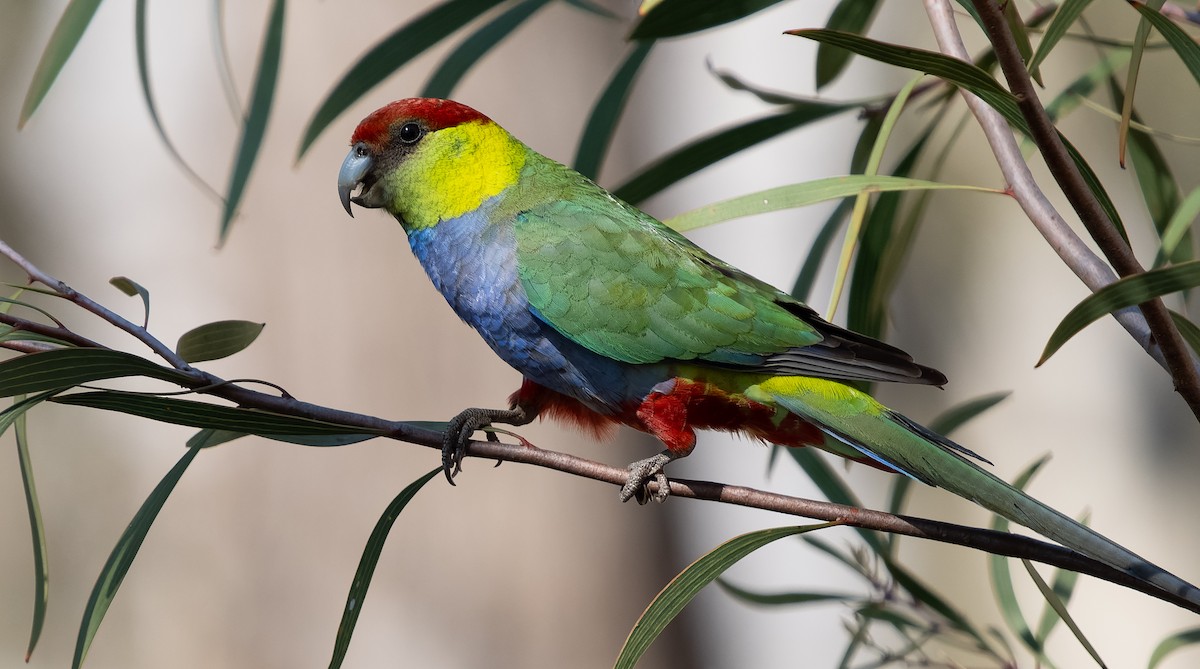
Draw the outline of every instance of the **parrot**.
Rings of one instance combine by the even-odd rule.
[[[496,424],[519,426],[547,416],[602,435],[621,424],[655,436],[665,449],[631,465],[619,498],[663,501],[670,492],[664,466],[693,452],[697,429],[726,431],[786,447],[811,446],[951,492],[1076,551],[1200,605],[1200,589],[1015,488],[977,464],[982,457],[889,408],[849,384],[859,381],[944,385],[948,378],[896,347],[827,322],[804,303],[717,258],[650,215],[622,201],[577,171],[535,152],[481,112],[452,100],[410,97],[383,106],[358,123],[338,175],[339,199],[352,217],[351,205],[387,211],[403,226],[412,253],[455,313],[523,378],[507,409],[465,409],[447,424],[442,452],[445,477],[453,484],[473,433]]]

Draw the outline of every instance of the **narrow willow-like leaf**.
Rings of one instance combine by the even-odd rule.
[[[244,117],[244,112],[233,77],[233,69],[228,46],[228,36],[225,28],[224,13],[225,4],[224,0],[211,0],[212,11],[210,15],[213,35],[214,60],[224,96],[232,118],[240,120]]]
[[[731,155],[791,130],[859,106],[855,104],[841,104],[815,102],[796,106],[779,113],[742,124],[696,140],[662,157],[613,191],[617,197],[635,205],[688,176]]]
[[[731,22],[762,10],[781,1],[779,0],[662,0],[653,5],[635,27],[629,38],[631,40],[672,37],[696,32]]]
[[[87,602],[82,619],[71,669],[79,669],[83,662],[98,629],[107,611],[156,517],[180,478],[194,459],[200,449],[189,449],[157,485],[144,502],[118,540],[101,571]]]
[[[1055,12],[1040,41],[1037,49],[1033,57],[1028,64],[1030,71],[1038,68],[1088,5],[1093,0],[1064,0]]]
[[[1183,338],[1193,350],[1196,355],[1200,356],[1200,327],[1181,314],[1172,310],[1170,313],[1174,323]]]
[[[944,411],[928,424],[929,429],[944,436],[948,436],[966,423],[990,409],[1009,397],[1012,393],[1006,391],[987,394],[958,404]]]
[[[1070,601],[1078,581],[1079,573],[1066,569],[1057,569],[1055,571],[1051,588],[1058,599],[1065,605]],[[1044,645],[1048,639],[1050,634],[1062,618],[1048,602],[1043,611],[1035,635],[1039,642]],[[1081,519],[1081,524],[1089,524],[1086,516]]]
[[[1139,20],[1131,52],[1131,57],[1128,69],[1121,115],[1118,131],[1118,155],[1119,163],[1123,168],[1125,164],[1129,127],[1132,116],[1139,72],[1146,42],[1150,32],[1150,28],[1147,18],[1143,17]],[[1162,6],[1164,0],[1147,0],[1156,9]]]
[[[1152,652],[1148,664],[1148,669],[1156,669],[1167,656],[1180,649],[1190,645],[1200,644],[1200,627],[1196,627],[1174,633],[1161,641]]]
[[[1200,286],[1200,261],[1191,261],[1186,263],[1151,270],[1144,273],[1124,278],[1106,286],[1077,304],[1063,319],[1052,334],[1037,364],[1039,366],[1047,360],[1071,338],[1087,326],[1105,315],[1123,308],[1137,305],[1164,295]]]
[[[194,363],[224,358],[239,352],[247,347],[259,336],[265,324],[239,320],[227,320],[204,324],[185,333],[180,337],[176,346],[176,353],[188,363]]]
[[[1108,53],[1084,73],[1069,84],[1044,107],[1053,122],[1064,118],[1078,107],[1089,103],[1088,98],[1100,83],[1111,79],[1113,73],[1129,61],[1129,50],[1122,50]],[[1023,153],[1029,149],[1024,145],[1032,146],[1032,141],[1027,136],[1023,141]],[[1113,113],[1112,118],[1119,121],[1119,114]]]
[[[420,97],[450,98],[455,88],[470,69],[492,49],[535,13],[539,9],[547,4],[549,0],[525,0],[514,5],[470,35],[445,58],[430,77]]]
[[[37,494],[29,451],[27,428],[25,417],[26,410],[41,400],[35,396],[34,402],[20,406],[27,398],[21,394],[14,398],[13,415],[11,419],[15,435],[20,471],[30,524],[35,577],[34,604],[30,635],[25,658],[28,663],[40,637],[45,621],[48,599],[48,571],[47,548],[44,525]],[[4,426],[0,426],[1,434]]]
[[[574,169],[593,180],[597,178],[611,143],[617,123],[623,112],[637,74],[654,44],[653,40],[638,42],[613,76],[592,109],[581,136],[574,162]]]
[[[1021,610],[1015,591],[1008,557],[992,554],[988,556],[989,571],[998,606],[1005,624],[1021,643],[1037,657],[1039,662],[1051,669],[1055,666],[1046,655],[1043,641],[1034,634]],[[1049,459],[1048,455],[1040,458],[1020,473],[1012,484],[1014,488],[1024,491],[1034,476]],[[991,525],[992,530],[1007,532],[1011,521],[998,515],[993,515]]]
[[[826,29],[862,34],[870,24],[878,9],[878,0],[840,0],[831,13],[826,25]],[[819,44],[815,59],[815,87],[819,91],[833,81],[843,72],[850,61],[853,54],[843,49],[824,44]]]
[[[206,448],[211,447],[232,441],[242,437],[249,436],[246,432],[241,432],[208,428],[204,428],[189,438],[185,445],[188,449]]]
[[[868,193],[859,193],[856,197],[855,205],[850,218],[836,270],[830,299],[825,318],[831,321],[839,305],[855,252],[860,242],[870,200]],[[890,139],[892,132],[909,96],[921,77],[917,76],[911,79],[900,89],[887,110],[864,168],[864,175],[877,176],[884,151]],[[870,264],[873,272],[876,265],[868,260],[865,262]],[[859,267],[863,266],[864,262],[860,256]],[[873,333],[863,333],[873,337]],[[891,221],[886,223],[890,227]]]
[[[113,391],[96,391],[66,395],[50,400],[59,404],[88,407],[124,413],[157,421],[199,428],[208,428],[253,434],[268,437],[289,437],[293,436],[367,434],[377,436],[381,433],[363,428],[352,427],[258,410],[142,394]]]
[[[672,579],[670,583],[656,596],[634,625],[614,665],[616,669],[631,669],[668,624],[676,617],[698,592],[745,556],[766,545],[783,538],[832,526],[827,524],[775,528],[744,534],[728,541],[694,562]]]
[[[584,11],[609,19],[620,19],[621,17],[604,7],[589,0],[564,0],[568,5],[576,7]]]
[[[415,57],[502,1],[498,0],[448,0],[400,27],[374,46],[351,67],[334,86],[313,115],[304,131],[297,156],[298,161],[332,121],[367,92]]]
[[[885,63],[926,72],[972,92],[1003,116],[1012,125],[1026,135],[1031,133],[1014,96],[1002,87],[985,71],[972,64],[935,52],[890,44],[847,33],[817,29],[786,31],[785,33],[840,46],[859,54]],[[1096,199],[1123,238],[1129,240],[1116,208],[1096,174],[1066,137],[1059,133],[1064,145]]]
[[[1170,258],[1175,258],[1178,245],[1188,234],[1193,223],[1200,214],[1200,186],[1190,192],[1177,207],[1163,229],[1161,239],[1161,246],[1155,261],[1155,266],[1161,266]],[[1189,248],[1187,255],[1191,256]]]
[[[139,296],[143,302],[144,310],[143,329],[148,326],[150,311],[150,298],[148,290],[136,282],[124,276],[118,276],[110,279],[110,284],[117,288],[129,297]]]
[[[0,397],[4,397],[70,387],[99,380],[133,376],[142,376],[185,385],[190,381],[190,377],[173,369],[158,365],[138,356],[118,351],[92,348],[70,348],[30,354],[0,362]]]
[[[195,185],[204,193],[219,202],[223,202],[221,195],[201,177],[183,157],[169,137],[159,115],[150,84],[147,44],[146,23],[147,0],[137,0],[135,7],[135,44],[139,77],[144,101],[154,126],[164,147],[174,162]]]
[[[847,602],[859,600],[860,596],[840,593],[812,592],[760,593],[747,590],[734,585],[723,578],[717,578],[716,582],[719,587],[733,597],[747,603],[766,606],[799,605],[814,603],[835,602]]]
[[[830,200],[876,193],[918,190],[962,190],[1003,195],[1004,191],[992,188],[969,185],[941,183],[899,176],[858,174],[823,178],[797,184],[788,185],[748,194],[698,208],[664,221],[667,225],[679,231],[688,231],[742,217],[807,206]]]
[[[1080,643],[1102,669],[1106,669],[1107,665],[1102,660],[1094,646],[1085,636],[1063,603],[1035,569],[1030,561],[1022,558],[1022,563],[1043,596],[1071,631]]]
[[[335,644],[329,669],[337,669],[341,666],[350,642],[375,569],[388,536],[396,520],[405,507],[424,485],[441,472],[443,468],[439,467],[432,470],[403,489],[387,507],[369,536],[352,582],[335,639]]]
[[[99,0],[71,0],[64,11],[42,54],[23,102],[18,121],[18,130],[22,129],[25,124],[31,117],[44,98],[84,33],[101,1]]]
[[[1025,24],[1020,15],[1016,2],[1006,2],[1001,5],[1004,16],[1022,59],[1026,64],[1031,63],[1033,55],[1033,50]],[[1044,87],[1040,72],[1037,68],[1028,67],[1031,78],[1039,85]]]
[[[262,144],[275,92],[281,58],[286,0],[274,0],[265,32],[253,89],[234,164],[220,225],[219,239],[222,243],[227,237],[230,225],[239,205],[246,185]]]
[[[1162,3],[1152,0],[1146,3],[1134,2],[1130,3],[1166,40],[1195,79],[1200,84],[1200,45],[1176,24],[1153,7]]]

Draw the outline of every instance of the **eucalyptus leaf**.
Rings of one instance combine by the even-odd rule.
[[[29,450],[28,436],[25,412],[49,395],[44,394],[29,401],[22,395],[16,396],[10,413],[0,418],[0,434],[9,421],[14,429],[20,472],[30,525],[34,568],[34,604],[30,636],[24,660],[28,663],[40,637],[45,621],[48,602],[48,554],[44,524],[38,499]]]
[[[72,664],[72,669],[80,668],[100,625],[155,519],[180,478],[200,451],[196,449],[189,449],[153,490],[139,509],[121,535],[105,563],[88,599],[82,619]]]
[[[258,61],[258,65],[247,115],[244,122],[221,218],[219,236],[221,243],[226,239],[230,225],[239,205],[264,138],[277,83],[281,59],[286,0],[274,0],[268,20]]]
[[[865,32],[877,12],[879,4],[878,0],[840,0],[831,13],[825,27],[829,29],[861,34]],[[845,69],[852,57],[852,52],[825,44],[819,44],[815,59],[815,84],[818,91],[836,79]]]
[[[450,98],[457,85],[472,67],[484,56],[541,8],[547,4],[550,0],[525,0],[513,5],[506,11],[487,23],[469,36],[446,57],[430,77],[420,97]]]
[[[179,371],[158,365],[138,356],[118,351],[95,348],[66,348],[29,354],[0,362],[0,397],[66,388],[100,380],[124,377],[139,376],[185,385],[191,382],[191,378]]]
[[[373,529],[364,548],[359,564],[352,582],[335,639],[335,645],[329,669],[338,669],[343,662],[383,547],[392,528],[399,515],[416,494],[432,479],[443,470],[439,467],[432,470],[403,489],[386,508]]]
[[[63,67],[82,37],[100,4],[100,0],[72,0],[65,9],[48,42],[37,65],[18,118],[18,130],[22,129],[41,103]]]
[[[148,290],[136,282],[124,276],[117,276],[110,279],[110,284],[117,288],[129,297],[139,296],[143,302],[144,310],[143,328],[147,328],[150,314],[150,298]]]
[[[227,357],[248,347],[260,334],[265,324],[238,320],[226,320],[206,324],[190,330],[179,338],[176,348],[177,354],[187,362],[192,363],[214,360]]]
[[[1146,302],[1167,294],[1200,286],[1200,261],[1192,261],[1185,263],[1151,270],[1144,273],[1123,278],[1104,287],[1077,304],[1063,319],[1052,334],[1037,364],[1039,366],[1045,362],[1071,338],[1090,324],[1109,313]]]
[[[593,180],[597,178],[632,87],[637,74],[651,51],[655,41],[650,40],[637,43],[613,76],[593,107],[581,136],[574,162],[574,169]]]
[[[638,40],[679,36],[703,30],[734,21],[772,6],[782,0],[663,0],[655,3],[645,14],[629,36],[629,40]]]
[[[665,628],[701,590],[741,559],[763,546],[783,538],[829,527],[831,523],[813,525],[775,528],[744,534],[728,541],[694,562],[674,578],[653,600],[634,625],[615,663],[616,669],[632,669],[651,644]]]

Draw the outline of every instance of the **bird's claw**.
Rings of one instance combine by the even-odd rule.
[[[633,463],[628,468],[629,476],[620,493],[620,502],[626,502],[631,499],[637,499],[639,504],[645,504],[651,499],[660,503],[665,501],[670,494],[669,482],[663,470],[664,466],[676,458],[670,451],[664,451],[656,455]],[[652,478],[656,484],[654,491],[650,492],[647,484]]]
[[[443,471],[449,483],[454,486],[454,477],[462,471],[462,461],[466,454],[467,445],[476,431],[496,423],[502,423],[512,425],[523,425],[531,420],[523,409],[518,407],[508,410],[471,408],[463,411],[449,421],[444,434],[442,449],[442,459]],[[496,434],[489,431],[486,435],[488,441],[498,441]]]

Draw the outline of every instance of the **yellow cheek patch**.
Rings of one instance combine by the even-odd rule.
[[[400,211],[411,230],[432,227],[441,221],[455,218],[476,209],[486,200],[497,195],[517,181],[525,161],[525,148],[500,127],[490,122],[472,122],[430,133],[424,138],[422,144],[395,173],[392,187],[394,211]]]

